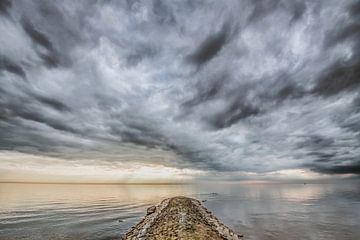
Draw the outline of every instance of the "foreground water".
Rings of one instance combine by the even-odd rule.
[[[203,204],[217,216],[220,220],[237,231],[245,235],[245,239],[258,240],[308,239],[325,240],[339,239],[346,240],[360,240],[360,183],[346,183],[333,184],[228,184],[194,185],[92,185],[40,184],[0,184],[0,240],[35,239],[119,239],[121,235],[142,218],[147,207],[159,202],[164,198],[179,195],[184,195],[206,200]]]

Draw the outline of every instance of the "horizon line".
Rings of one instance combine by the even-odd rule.
[[[1,183],[10,184],[51,184],[74,185],[185,185],[192,184],[189,182],[142,182],[136,183],[116,182],[40,182],[20,181],[0,181],[0,185]]]

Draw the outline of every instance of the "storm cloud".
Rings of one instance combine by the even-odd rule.
[[[266,0],[216,1],[209,0],[187,1],[34,1],[17,0],[0,2],[0,151],[13,151],[60,158],[71,163],[84,159],[93,160],[103,164],[134,162],[154,163],[176,168],[187,168],[212,172],[245,172],[259,174],[290,169],[305,169],[325,174],[359,174],[360,154],[360,31],[359,2],[352,0],[339,1],[335,0],[299,1]]]

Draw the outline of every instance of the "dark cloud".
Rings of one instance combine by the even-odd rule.
[[[166,2],[159,0],[154,0],[153,8],[153,12],[155,16],[156,20],[159,24],[167,24],[174,25],[176,22],[175,16],[169,7],[166,3]]]
[[[18,106],[9,106],[8,111],[8,118],[12,118],[17,117],[22,119],[36,122],[47,125],[48,126],[52,128],[60,131],[64,131],[72,133],[78,133],[78,130],[75,129],[71,127],[66,123],[64,123],[58,119],[46,117],[39,113],[34,111],[35,110],[26,109],[26,107]]]
[[[59,120],[44,118],[38,115],[40,114],[35,114],[28,112],[21,112],[20,111],[19,116],[24,119],[33,121],[45,124],[48,126],[60,131],[64,131],[74,133],[78,133],[78,131],[77,130],[73,128],[68,126],[68,125],[58,121]]]
[[[111,127],[110,133],[120,138],[121,142],[130,143],[137,145],[145,146],[149,148],[153,148],[163,146],[167,146],[163,136],[156,132],[149,126],[145,125],[141,122],[137,122],[134,118],[134,120],[126,120],[123,122],[127,125],[121,127],[116,124]]]
[[[0,3],[0,13],[6,15],[8,15],[8,10],[12,5],[10,0],[1,0]]]
[[[224,25],[220,31],[207,37],[193,53],[188,56],[188,59],[192,62],[201,65],[207,62],[217,55],[226,44],[229,40],[231,32],[231,30],[229,24],[224,24]]]
[[[267,0],[263,1],[261,0],[256,0],[255,2],[254,0],[254,5],[253,10],[249,17],[249,22],[259,21],[260,20],[267,16],[267,15],[272,13],[278,6],[280,2],[281,1],[275,0]],[[294,17],[298,15],[300,13],[297,13]]]
[[[355,1],[355,3],[350,4],[349,9],[350,13],[356,17],[358,17],[360,12],[360,3],[359,1]]]
[[[221,75],[213,81],[207,81],[206,84],[198,84],[196,94],[190,99],[182,103],[183,115],[196,114],[199,108],[204,108],[205,103],[206,105],[204,114],[201,119],[212,128],[215,129],[221,129],[229,127],[234,124],[243,119],[260,114],[261,110],[256,106],[246,102],[244,97],[247,93],[247,88],[226,89],[225,84],[232,84],[226,75]],[[228,98],[225,106],[216,113],[212,113],[212,103],[223,99]]]
[[[341,122],[340,126],[355,134],[357,134],[360,139],[360,122],[358,117],[352,117],[354,118],[350,118],[345,121]],[[358,116],[356,115],[360,113],[360,98],[358,95],[352,102],[352,103],[350,106],[350,110],[349,115],[353,115]]]
[[[345,27],[337,29],[336,31],[331,34],[330,35],[326,40],[326,45],[327,47],[331,47],[335,44],[340,43],[348,39],[355,38],[359,39],[360,38],[359,33],[360,35],[360,24],[358,23],[353,23]]]
[[[150,59],[154,57],[157,53],[158,49],[154,46],[150,46],[146,45],[144,46],[140,46],[132,51],[127,57],[126,59],[129,66],[135,66],[145,59]]]
[[[352,110],[356,113],[360,113],[360,96],[358,95],[353,101],[351,106]]]
[[[321,173],[332,174],[360,174],[360,162],[355,163],[350,165],[340,165],[328,167],[329,166],[317,166],[312,168],[313,170]]]
[[[58,111],[65,112],[69,112],[72,110],[67,105],[60,101],[55,99],[44,96],[38,95],[34,95],[35,99],[39,101],[39,102],[48,106]]]
[[[31,123],[37,123],[48,127],[57,131],[67,132],[73,134],[81,134],[80,130],[73,127],[68,123],[57,116],[52,116],[48,114],[46,108],[50,108],[59,111],[60,116],[64,114],[68,114],[70,110],[66,105],[57,100],[32,93],[31,95],[22,94],[14,95],[6,91],[2,91],[5,97],[0,98],[0,110],[1,108],[0,126],[4,129],[3,134],[9,133],[9,135],[13,135],[12,131],[15,128],[24,129],[23,133],[19,133],[19,139],[28,135],[29,127],[25,127],[24,122],[28,122],[32,125]],[[15,149],[17,145],[16,142],[11,141]],[[51,143],[44,141],[42,144],[47,145]],[[5,137],[3,141],[7,141]],[[20,147],[25,143],[21,143]],[[47,136],[42,138],[48,138]],[[32,140],[36,142],[36,139]]]
[[[47,50],[52,51],[53,51],[53,46],[50,40],[42,33],[35,29],[28,19],[24,18],[23,17],[21,22],[23,27],[26,32],[35,43],[39,44],[47,49]]]
[[[310,152],[309,155],[313,156],[317,157],[316,158],[315,162],[320,163],[329,163],[333,162],[337,155],[334,153],[330,153],[314,152]]]
[[[302,148],[305,147],[312,148],[310,149],[317,150],[321,150],[328,147],[333,146],[331,145],[335,142],[334,141],[333,139],[322,136],[312,135],[314,136],[310,136],[306,137],[306,140],[298,144],[298,147]]]
[[[257,22],[262,20],[273,13],[280,9],[282,10],[290,13],[291,17],[290,23],[292,23],[300,19],[306,11],[307,7],[306,6],[306,1],[296,0],[290,1],[268,0],[257,0],[253,1],[253,9],[251,13],[248,18],[249,23],[257,23]]]
[[[276,76],[278,82],[269,87],[258,90],[256,86],[252,83],[248,84],[241,84],[235,83],[233,79],[226,74],[221,74],[216,77],[211,77],[209,80],[200,82],[195,85],[196,91],[192,97],[181,104],[183,116],[196,114],[199,108],[205,108],[202,120],[214,129],[221,129],[229,127],[238,122],[249,117],[253,117],[270,110],[272,108],[282,104],[288,100],[301,98],[310,94],[303,89],[287,79],[287,77],[282,75]],[[212,112],[212,103],[225,100],[226,98],[226,104],[223,105],[221,110],[216,113]],[[252,100],[247,99],[247,97],[255,93]]]
[[[306,93],[306,91],[300,87],[297,86],[291,83],[287,84],[286,84],[283,86],[281,88],[277,93],[277,94],[276,98],[280,100],[278,101],[283,101],[284,99],[295,98],[299,98],[303,97]]]
[[[351,57],[345,61],[341,60],[336,61],[324,70],[312,91],[314,93],[325,96],[329,96],[337,94],[345,90],[353,90],[357,88],[360,82],[360,63],[359,58],[360,54],[358,41],[360,38],[360,22],[354,17],[350,22],[344,21],[334,26],[325,39],[325,46],[332,48],[337,44],[343,44],[347,41],[354,45],[353,46],[354,51]],[[358,3],[354,3],[348,9],[353,15],[356,11]]]
[[[261,111],[261,110],[256,107],[250,105],[245,103],[243,103],[241,99],[236,99],[233,103],[228,106],[221,112],[210,118],[208,121],[211,125],[213,127],[216,129],[220,129],[229,127],[234,124],[240,121],[241,120],[249,117],[258,115]]]
[[[225,91],[224,90],[225,83],[229,81],[228,80],[226,75],[220,75],[220,76],[211,81],[206,81],[206,83],[205,84],[201,83],[197,84],[196,88],[197,90],[196,94],[190,99],[185,101],[186,102],[182,103],[182,107],[187,108],[192,108],[197,106],[198,105],[215,99],[221,97],[221,92]]]
[[[35,44],[37,44],[43,47],[47,50],[45,53],[41,50],[37,49],[39,55],[43,60],[45,64],[49,67],[54,67],[58,66],[60,60],[59,60],[57,52],[54,48],[53,44],[47,36],[39,31],[35,29],[31,22],[26,18],[22,18],[22,19],[21,23],[25,31]]]
[[[333,95],[345,90],[352,90],[360,84],[360,61],[353,63],[342,63],[338,62],[333,64],[326,70],[324,72],[312,90],[312,92],[320,95],[327,96]]]
[[[0,55],[0,70],[4,70],[11,73],[15,74],[19,76],[25,80],[26,78],[26,74],[22,67],[16,63],[14,62],[13,62],[5,57],[1,57]]]
[[[306,3],[303,1],[295,1],[293,5],[291,5],[291,9],[293,12],[292,22],[293,21],[299,20],[302,17],[306,10]]]
[[[66,2],[36,1],[1,1],[0,10],[2,14],[0,56],[0,149],[64,158],[68,160],[91,159],[99,162],[124,161],[151,162],[179,168],[190,168],[224,173],[232,171],[262,173],[288,169],[304,168],[328,174],[358,173],[358,161],[360,141],[359,96],[360,62],[358,1],[348,0],[287,1],[283,0],[173,1]]]

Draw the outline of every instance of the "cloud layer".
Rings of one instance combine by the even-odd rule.
[[[303,169],[326,174],[360,174],[360,168],[360,3],[352,0],[283,1],[279,0],[205,1],[18,1],[0,1],[0,150],[19,152],[62,159],[70,165],[83,159],[94,160],[99,164],[136,163],[159,164],[168,167],[190,169],[213,172],[247,172],[259,174],[290,169]]]

